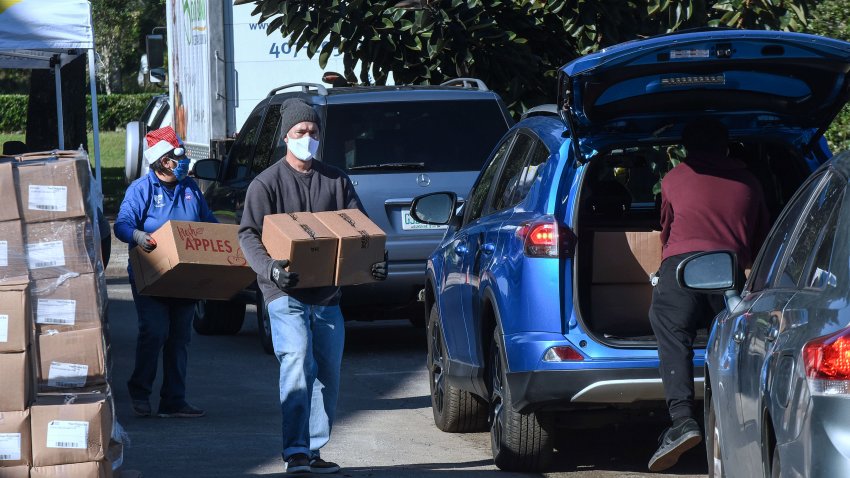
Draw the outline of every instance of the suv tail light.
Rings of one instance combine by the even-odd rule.
[[[584,356],[573,348],[569,346],[556,346],[548,349],[544,355],[543,360],[547,362],[581,361],[584,361]]]
[[[813,395],[827,396],[840,395],[850,395],[850,328],[846,328],[835,333],[814,339],[806,344],[803,348],[803,359],[810,390]]]
[[[550,215],[537,220],[522,224],[517,231],[517,235],[522,238],[524,245],[524,252],[527,257],[548,257],[552,258],[563,257],[572,258],[575,244],[575,236],[569,228],[562,226]]]

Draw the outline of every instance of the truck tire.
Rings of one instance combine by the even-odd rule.
[[[140,172],[141,150],[141,143],[139,122],[133,121],[126,124],[125,145],[125,182],[129,184],[139,177]]]
[[[461,433],[483,431],[487,429],[488,410],[486,401],[473,394],[450,385],[446,376],[447,368],[447,355],[442,332],[438,308],[436,304],[432,306],[427,327],[427,365],[431,395],[432,411],[436,427],[444,432]]]
[[[270,323],[266,307],[262,293],[258,290],[256,295],[258,330],[258,334],[262,348],[267,354],[274,355],[274,348],[272,340],[272,336]]]
[[[233,335],[237,333],[241,330],[245,316],[246,304],[241,301],[224,301],[200,300],[196,302],[193,326],[196,332],[202,335]]]
[[[492,451],[496,466],[502,470],[533,472],[544,470],[552,459],[554,443],[551,425],[547,417],[532,412],[522,413],[515,411],[510,392],[507,384],[505,355],[502,349],[501,335],[498,328],[495,329],[490,351],[489,371],[491,388],[490,412],[491,420],[490,430]]]

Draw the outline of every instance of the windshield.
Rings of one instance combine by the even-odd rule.
[[[479,171],[495,145],[508,129],[508,124],[497,102],[490,100],[396,102],[331,105],[327,107],[326,131],[322,160],[352,173],[416,172]]]

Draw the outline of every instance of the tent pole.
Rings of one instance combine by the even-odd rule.
[[[55,88],[56,92],[57,114],[58,136],[58,146],[60,150],[65,150],[64,139],[64,123],[62,99],[61,76],[61,62],[57,56],[54,56]]]
[[[94,50],[90,48],[87,52],[89,67],[89,74],[92,118],[93,136],[93,142],[95,161],[95,176],[98,186],[98,190],[102,193],[101,161],[100,156],[99,129],[99,120],[97,104],[96,87],[96,72],[95,65]]]

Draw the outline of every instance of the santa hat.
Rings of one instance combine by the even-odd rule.
[[[144,152],[144,156],[148,163],[153,163],[164,155],[176,149],[175,156],[181,156],[184,154],[182,143],[177,136],[175,131],[171,126],[168,126],[149,132],[145,137],[147,144],[147,148]]]

